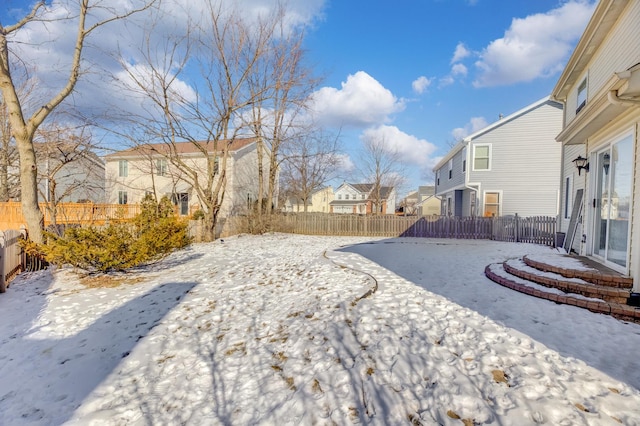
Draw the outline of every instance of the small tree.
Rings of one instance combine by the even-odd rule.
[[[380,214],[386,194],[389,188],[394,188],[397,190],[404,184],[405,180],[403,176],[403,165],[398,150],[392,147],[391,142],[380,136],[371,136],[364,139],[361,154],[359,168],[361,174],[364,179],[373,186],[370,196],[373,214]]]
[[[281,179],[285,194],[303,202],[303,211],[307,213],[309,203],[314,192],[326,185],[326,183],[335,177],[340,160],[338,149],[338,138],[328,135],[321,131],[304,135],[288,144],[283,151],[283,159]]]

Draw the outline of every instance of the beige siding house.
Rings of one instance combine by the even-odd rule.
[[[564,126],[557,139],[565,146],[562,181],[572,181],[571,198],[561,197],[564,203],[574,203],[577,188],[584,191],[577,227],[571,247],[575,250],[634,278],[634,292],[640,292],[640,176],[636,168],[639,160],[640,102],[640,1],[601,0],[552,93],[552,97],[565,105]],[[568,228],[569,219],[565,217],[561,223],[562,230],[572,233]],[[575,161],[579,157],[585,158],[584,163]],[[577,175],[577,165],[584,166]]]
[[[201,203],[193,184],[194,175],[198,177],[200,185],[206,185],[208,173],[220,176],[222,163],[218,158],[221,152],[213,143],[200,142],[199,147],[190,142],[181,142],[173,145],[163,144],[149,144],[111,154],[106,157],[105,171],[108,202],[116,204],[138,204],[146,194],[153,194],[158,199],[166,195],[170,197],[178,207],[181,214],[186,215],[199,207]],[[256,139],[246,138],[229,141],[219,141],[218,146],[223,143],[230,143],[229,154],[226,166],[227,182],[225,195],[220,213],[221,217],[246,213],[257,200],[258,187]],[[179,160],[192,171],[192,176],[188,176],[175,165]],[[205,154],[216,160],[214,170],[207,170],[207,161]],[[265,161],[265,175],[269,171]]]
[[[450,150],[435,167],[436,183],[435,194],[442,199],[442,214],[461,217],[476,216],[490,217],[511,215],[530,216],[557,216],[559,204],[561,147],[554,138],[562,129],[562,105],[546,97],[466,137]]]
[[[328,213],[331,211],[330,204],[334,199],[334,194],[332,186],[328,186],[317,190],[311,195],[311,199],[307,206],[307,212],[320,213]],[[303,201],[294,197],[288,197],[283,208],[285,212],[304,212],[304,205]]]

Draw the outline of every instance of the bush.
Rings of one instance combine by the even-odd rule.
[[[108,271],[120,271],[160,259],[176,249],[182,248],[190,243],[187,230],[187,223],[178,219],[175,215],[173,206],[168,198],[164,197],[158,204],[149,195],[141,202],[141,212],[132,221],[113,224],[103,227],[75,228],[67,229],[62,237],[47,233],[48,243],[41,248],[48,262],[55,264],[67,264],[87,270]]]

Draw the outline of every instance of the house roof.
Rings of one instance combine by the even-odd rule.
[[[622,13],[623,9],[629,4],[629,0],[600,0],[593,14],[560,77],[555,87],[551,93],[551,98],[561,101],[567,100],[568,93],[578,80],[585,72],[591,60],[596,53],[613,26]]]
[[[126,150],[120,151],[107,155],[106,158],[121,157],[130,157],[144,155],[151,155],[156,154],[167,155],[173,153],[180,155],[185,154],[198,154],[205,150],[210,153],[217,152],[222,152],[225,143],[227,144],[230,152],[235,152],[257,141],[257,138],[235,138],[226,140],[212,141],[199,141],[193,142],[189,141],[173,143],[162,143],[146,144],[134,147]]]
[[[465,137],[452,148],[437,164],[433,169],[435,171],[441,168],[457,153],[475,139],[524,115],[534,110],[547,103],[562,108],[562,105],[552,100],[547,96],[507,116],[502,118],[480,130]]]

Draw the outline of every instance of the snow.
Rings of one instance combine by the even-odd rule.
[[[581,309],[520,294],[491,282],[483,274],[486,265],[526,255],[552,257],[562,253],[542,246],[499,242],[406,238],[313,237],[276,234],[261,236],[240,236],[189,247],[154,265],[115,277],[115,287],[86,287],[70,269],[22,274],[0,298],[0,425],[283,424],[460,424],[526,425],[640,425],[640,326]]]

